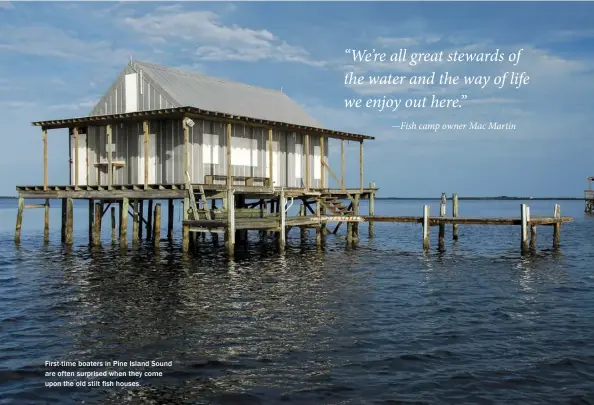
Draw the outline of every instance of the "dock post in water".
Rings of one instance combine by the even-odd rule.
[[[117,236],[116,229],[116,211],[114,206],[113,205],[110,209],[111,223],[111,238],[112,244],[116,244],[116,234]]]
[[[96,246],[100,245],[101,222],[102,220],[102,204],[98,201],[95,205],[94,227],[93,232],[93,245]]]
[[[173,233],[174,213],[174,200],[169,198],[168,203],[168,221],[167,236],[168,240],[172,240],[173,238]]]
[[[66,235],[66,231],[67,211],[67,207],[66,198],[62,198],[61,201],[61,243],[65,242]]]
[[[73,244],[73,202],[72,198],[67,198],[67,210],[66,231],[66,235],[65,242],[68,246],[69,245]]]
[[[226,245],[229,258],[234,258],[235,248],[235,201],[234,190],[228,188],[227,193],[227,212],[228,210],[227,220],[228,222],[226,232]]]
[[[373,191],[375,188],[375,183],[371,182],[368,187],[372,190],[369,195],[369,216],[374,216],[375,214],[374,204],[375,202],[375,192]],[[374,223],[373,221],[369,221],[368,226],[369,226],[368,231],[369,229],[369,237],[373,237],[374,235]]]
[[[188,212],[190,204],[189,196],[187,192],[184,194],[184,198],[182,204],[182,213],[183,211],[182,220],[182,252],[189,252],[190,235],[189,226],[183,225],[183,221],[188,220]]]
[[[438,245],[438,249],[442,251],[445,247],[445,223],[441,222],[440,222],[439,226]],[[447,200],[446,193],[442,193],[441,197],[440,208],[440,217],[445,217],[446,213],[447,205]]]
[[[16,243],[20,243],[21,233],[22,223],[24,208],[24,199],[23,197],[19,197],[18,202],[18,208],[14,239]]]
[[[536,225],[531,224],[530,227],[530,249],[536,249]]]
[[[360,194],[358,193],[354,195],[353,214],[355,216],[359,216],[360,210],[359,211],[360,199]],[[353,228],[352,226],[353,234],[353,242],[356,243],[359,241],[359,223],[357,222],[353,222]]]
[[[89,244],[92,245],[93,243],[94,226],[95,208],[95,202],[93,199],[89,199],[88,202],[88,234]]]
[[[430,206],[428,205],[424,205],[423,210],[423,249],[428,250],[430,246],[430,225],[429,221],[430,213]]]
[[[124,197],[122,201],[120,213],[120,245],[123,249],[127,247],[127,227],[128,219],[129,199]]]
[[[284,191],[281,191],[279,201],[280,215],[280,219],[279,240],[278,238],[279,244],[279,249],[282,253],[285,249],[286,241],[286,200],[285,196]]]
[[[322,245],[322,230],[321,225],[319,222],[316,226],[316,246],[321,247]],[[322,210],[320,200],[321,197],[317,199],[316,206],[316,215],[319,221],[322,213]]]
[[[528,224],[528,217],[527,219],[528,212],[526,204],[521,204],[521,248],[522,254],[528,251],[528,232],[527,228]]]
[[[458,197],[458,193],[454,193],[452,197],[452,216],[454,217],[458,217],[459,213]],[[458,240],[459,237],[458,232],[458,224],[453,224],[453,240]]]
[[[302,243],[306,242],[307,236],[307,229],[305,226],[301,226],[300,229],[300,238]],[[299,216],[303,217],[307,215],[307,213],[304,200],[303,202],[302,200],[300,207]]]
[[[159,203],[155,204],[154,212],[153,231],[153,239],[155,247],[158,247],[160,243],[161,233],[161,205],[162,204]]]
[[[49,219],[50,207],[50,203],[49,199],[45,199],[45,203],[44,207],[45,211],[44,218],[44,242],[47,243],[49,242],[49,223],[50,217]]]
[[[139,240],[142,240],[143,228],[143,223],[145,222],[144,215],[144,200],[140,199],[142,200],[138,200],[138,205],[139,225],[139,229],[138,236]]]
[[[146,239],[149,240],[152,238],[152,229],[153,223],[152,225],[153,213],[153,199],[149,200],[148,201],[147,215],[146,226]]]
[[[132,203],[132,212],[133,226],[132,235],[133,245],[137,245],[140,239],[139,230],[140,225],[139,220],[140,222],[139,214],[138,209],[139,211],[139,201],[137,200],[133,200]]]
[[[560,245],[560,240],[561,222],[558,222],[553,225],[553,247],[554,249],[558,249]],[[561,219],[560,206],[559,204],[556,204],[554,210],[554,218],[559,220]]]

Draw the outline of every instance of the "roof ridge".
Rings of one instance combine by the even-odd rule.
[[[247,87],[254,89],[268,92],[281,95],[288,97],[288,95],[281,91],[273,89],[260,86],[252,85],[240,82],[230,80],[226,80],[221,78],[210,76],[198,73],[185,71],[180,69],[141,61],[134,60],[130,63],[134,64],[143,65],[155,69],[159,70],[172,72],[183,75],[191,77],[196,77],[214,82],[224,83],[242,86]]]

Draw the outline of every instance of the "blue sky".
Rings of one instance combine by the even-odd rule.
[[[339,2],[245,3],[105,3],[14,3],[0,3],[0,128],[3,144],[0,162],[0,195],[14,195],[16,184],[43,184],[41,130],[31,127],[30,121],[86,115],[131,57],[135,58],[285,91],[328,128],[374,135],[378,139],[365,144],[365,182],[374,181],[382,189],[381,196],[437,196],[442,192],[475,195],[581,196],[588,176],[594,175],[593,91],[594,3],[468,3]],[[502,69],[529,73],[531,84],[517,91],[511,88],[479,90],[460,86],[432,89],[415,89],[419,94],[468,95],[469,99],[461,109],[401,109],[393,113],[367,109],[345,110],[344,98],[381,96],[408,97],[412,89],[366,86],[346,87],[343,82],[346,71],[370,74],[406,72],[406,65],[355,65],[343,51],[347,48],[377,48],[389,53],[405,47],[410,51],[463,50],[479,52],[499,48],[506,53],[523,47],[522,60],[517,67],[469,64],[445,67],[453,74],[496,74]],[[515,131],[402,132],[391,127],[401,121],[465,123],[471,121],[512,121],[518,126]],[[49,182],[55,185],[68,183],[68,147],[64,132],[49,131]],[[352,144],[347,147],[347,174],[352,185],[358,185],[358,145]],[[330,166],[339,173],[339,144],[331,144]],[[418,68],[419,73],[435,69],[425,65]]]

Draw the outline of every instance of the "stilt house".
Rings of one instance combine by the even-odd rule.
[[[316,189],[328,187],[327,159],[328,155],[328,137],[360,142],[362,167],[362,141],[373,137],[324,129],[321,125],[283,92],[223,80],[138,61],[131,61],[124,69],[87,117],[33,123],[45,129],[70,128],[71,186],[157,185],[182,184],[188,181],[194,184],[217,185],[225,184],[262,187]],[[342,171],[344,180],[344,158]]]

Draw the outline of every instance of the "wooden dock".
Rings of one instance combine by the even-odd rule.
[[[44,241],[49,241],[49,199],[62,199],[62,243],[73,244],[73,200],[82,199],[89,201],[89,242],[94,245],[101,244],[101,229],[104,216],[110,211],[112,242],[126,248],[128,241],[128,217],[132,219],[132,240],[135,245],[144,237],[159,246],[161,236],[161,201],[168,202],[167,239],[173,239],[173,201],[183,199],[182,250],[188,252],[201,235],[223,233],[229,256],[233,257],[236,241],[246,240],[249,231],[276,233],[280,252],[285,249],[286,235],[292,228],[299,228],[303,236],[306,229],[315,229],[317,245],[324,246],[326,235],[336,234],[345,223],[347,244],[355,244],[359,239],[359,223],[369,223],[369,236],[374,237],[374,223],[399,223],[420,224],[423,229],[422,247],[430,249],[430,228],[438,226],[438,250],[444,250],[445,226],[452,226],[454,240],[459,240],[459,226],[520,226],[520,246],[522,254],[536,247],[536,226],[554,226],[553,248],[559,248],[561,224],[572,221],[572,217],[560,216],[560,206],[556,205],[551,216],[530,216],[530,207],[521,203],[519,217],[489,218],[459,216],[459,205],[457,193],[452,196],[451,215],[447,216],[447,197],[442,193],[439,216],[431,216],[429,205],[422,206],[422,216],[389,216],[375,215],[375,195],[378,190],[372,182],[367,188],[353,189],[278,189],[271,187],[247,186],[228,187],[224,185],[187,184],[157,185],[123,185],[107,188],[100,186],[18,186],[19,200],[15,241],[20,241],[23,212],[26,208],[42,208],[46,210],[44,233]],[[369,213],[360,213],[359,204],[362,199],[369,199]],[[45,199],[45,204],[24,204],[25,199]],[[299,215],[288,216],[289,208],[296,203]],[[115,213],[119,206],[119,216]]]

